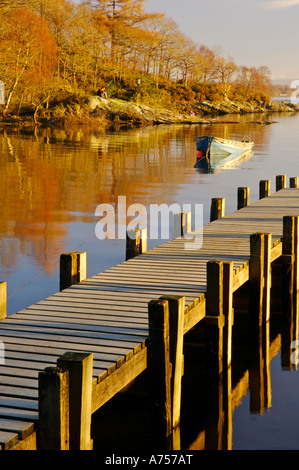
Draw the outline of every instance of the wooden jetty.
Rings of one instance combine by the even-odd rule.
[[[299,199],[298,178],[290,178],[290,187],[286,187],[286,175],[277,175],[276,180],[276,192],[270,195],[270,180],[260,181],[260,200],[249,204],[249,188],[238,188],[238,209],[232,214],[224,216],[224,199],[213,199],[211,207],[211,222],[203,227],[203,242],[200,250],[185,249],[186,239],[182,236],[147,251],[145,231],[137,234],[135,244],[128,240],[126,261],[90,278],[86,279],[86,253],[68,253],[61,256],[60,292],[10,316],[6,316],[6,282],[0,283],[0,339],[3,347],[0,365],[0,445],[1,449],[54,450],[92,450],[91,420],[94,413],[145,371],[150,375],[151,414],[156,436],[171,442],[170,448],[179,449],[175,435],[180,423],[182,377],[184,373],[184,336],[199,325],[205,326],[208,373],[227,391],[231,385],[232,344],[235,333],[235,298],[247,288],[250,315],[249,330],[258,339],[260,330],[265,330],[270,322],[270,294],[275,266],[282,275],[281,296],[284,304],[289,306],[298,293],[298,263]],[[248,385],[248,376],[246,372],[235,390],[235,404]],[[189,231],[190,214],[179,215],[182,234]],[[273,356],[281,345],[279,341],[271,345]]]

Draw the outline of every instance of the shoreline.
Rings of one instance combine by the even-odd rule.
[[[284,102],[273,101],[254,104],[246,102],[234,102],[229,100],[223,101],[207,101],[190,103],[191,116],[189,112],[181,113],[177,111],[114,99],[106,99],[95,96],[91,96],[88,102],[84,105],[76,108],[76,111],[62,117],[54,117],[54,110],[48,109],[45,117],[40,117],[37,123],[34,122],[33,114],[28,113],[21,116],[10,115],[5,118],[0,119],[0,127],[18,126],[23,127],[63,127],[67,125],[94,127],[106,129],[113,127],[139,127],[151,125],[172,124],[212,124],[220,121],[215,119],[216,117],[233,115],[238,116],[249,114],[265,114],[270,115],[276,113],[295,113],[299,112],[299,104]],[[259,124],[272,124],[272,120],[253,121]],[[235,123],[238,121],[222,121],[226,123]]]

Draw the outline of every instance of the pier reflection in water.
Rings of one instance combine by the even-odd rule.
[[[287,303],[281,303],[281,274],[277,265],[273,270],[270,319],[254,329],[250,328],[250,305],[249,288],[246,284],[234,294],[233,306],[234,313],[232,353],[232,365],[219,376],[213,378],[209,372],[209,364],[207,360],[206,338],[207,332],[205,327],[200,324],[184,336],[184,375],[182,381],[182,407],[181,422],[172,435],[164,443],[159,442],[158,450],[213,450],[298,448],[299,429],[291,436],[277,432],[276,427],[282,424],[283,416],[274,417],[274,423],[266,425],[266,430],[260,432],[257,420],[268,414],[272,409],[272,390],[271,363],[280,360],[279,371],[296,371],[298,367],[298,343],[299,301],[298,294]],[[132,386],[117,396],[95,414],[93,420],[94,449],[133,450],[152,450],[157,443],[151,432],[151,417],[149,412],[147,375],[146,371]],[[252,433],[246,441],[246,420],[253,420]],[[235,415],[240,408],[242,420],[235,425]],[[283,386],[288,386],[286,381]]]

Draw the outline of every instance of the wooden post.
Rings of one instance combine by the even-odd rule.
[[[172,374],[171,381],[171,404],[172,428],[175,428],[180,422],[181,400],[181,383],[183,372],[183,344],[185,297],[175,296],[162,296],[160,300],[167,300],[169,307],[169,334],[170,338],[169,351]]]
[[[271,278],[271,254],[272,238],[272,234],[268,233],[264,233],[264,280],[263,285],[264,283],[263,294],[263,314],[262,312],[264,323],[269,322],[270,318],[270,304]]]
[[[294,216],[294,295],[298,292],[299,288],[299,218],[298,216]]]
[[[71,252],[60,255],[60,291],[72,285],[82,281],[86,278],[86,252]]]
[[[209,261],[207,264],[207,282],[206,305],[206,316],[205,320],[207,329],[208,362],[209,372],[211,376],[217,379],[218,375],[222,373],[223,369],[223,325],[224,321],[223,314],[223,261]]]
[[[264,234],[258,233],[250,235],[250,255],[249,270],[250,292],[250,316],[251,338],[255,338],[259,327],[262,326],[263,316],[264,300],[263,296],[264,290],[264,265],[265,243]]]
[[[223,308],[224,322],[223,345],[223,369],[225,370],[231,366],[232,352],[232,332],[234,311],[233,308],[233,262],[223,262]]]
[[[298,232],[298,222],[294,216],[283,216],[283,244],[281,260],[282,262],[282,276],[283,292],[282,296],[283,300],[282,304],[283,304],[285,311],[286,315],[292,315],[292,308],[293,298],[295,283],[297,284],[297,278],[295,281],[295,233],[296,235],[296,242],[297,244]],[[296,253],[298,256],[298,247],[297,245]],[[296,259],[296,266],[298,265],[298,261]]]
[[[191,212],[179,212],[174,214],[174,238],[182,237],[183,236],[191,231],[191,222],[192,216]]]
[[[210,218],[210,222],[221,218],[224,217],[225,213],[225,198],[212,198],[211,205]]]
[[[261,180],[259,184],[259,199],[261,199],[269,196],[270,194],[270,180]]]
[[[172,428],[171,391],[171,375],[169,325],[169,306],[167,300],[153,300],[148,303],[149,327],[149,334],[147,352],[148,350],[148,367],[150,391],[151,403],[151,414],[153,429],[153,436],[154,440],[159,441],[164,439],[171,434]]]
[[[239,187],[238,190],[238,199],[237,208],[238,210],[242,208],[247,206],[249,203],[249,194],[250,190],[249,187]]]
[[[145,228],[143,229],[139,229],[131,230],[127,231],[126,238],[126,260],[128,260],[143,253],[147,251],[147,229]]]
[[[299,186],[299,177],[291,177],[290,180],[290,188],[298,188]]]
[[[37,444],[39,450],[69,450],[69,376],[68,372],[56,367],[47,367],[44,371],[40,372],[38,377],[39,397],[39,408],[38,435]]]
[[[233,264],[232,260],[227,262],[223,262],[223,315],[224,319],[223,336],[223,405],[224,417],[223,421],[222,448],[224,450],[230,450],[232,447],[232,417],[233,413],[232,396],[232,372],[231,368],[232,356],[232,331],[234,320],[233,297]]]
[[[286,175],[276,175],[276,191],[278,191],[286,187]]]
[[[0,320],[2,320],[6,318],[7,314],[7,283],[5,282],[0,282]]]
[[[57,359],[57,366],[69,372],[69,386],[70,390],[69,394],[70,438],[70,450],[92,450],[91,430],[92,390],[93,355],[94,354],[68,352]]]

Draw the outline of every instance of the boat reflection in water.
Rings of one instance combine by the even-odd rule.
[[[241,141],[236,141],[210,136],[198,136],[200,137],[195,137],[196,147],[197,148],[195,168],[205,172],[213,172],[218,168],[225,168],[233,165],[251,156],[255,143],[247,140]]]

